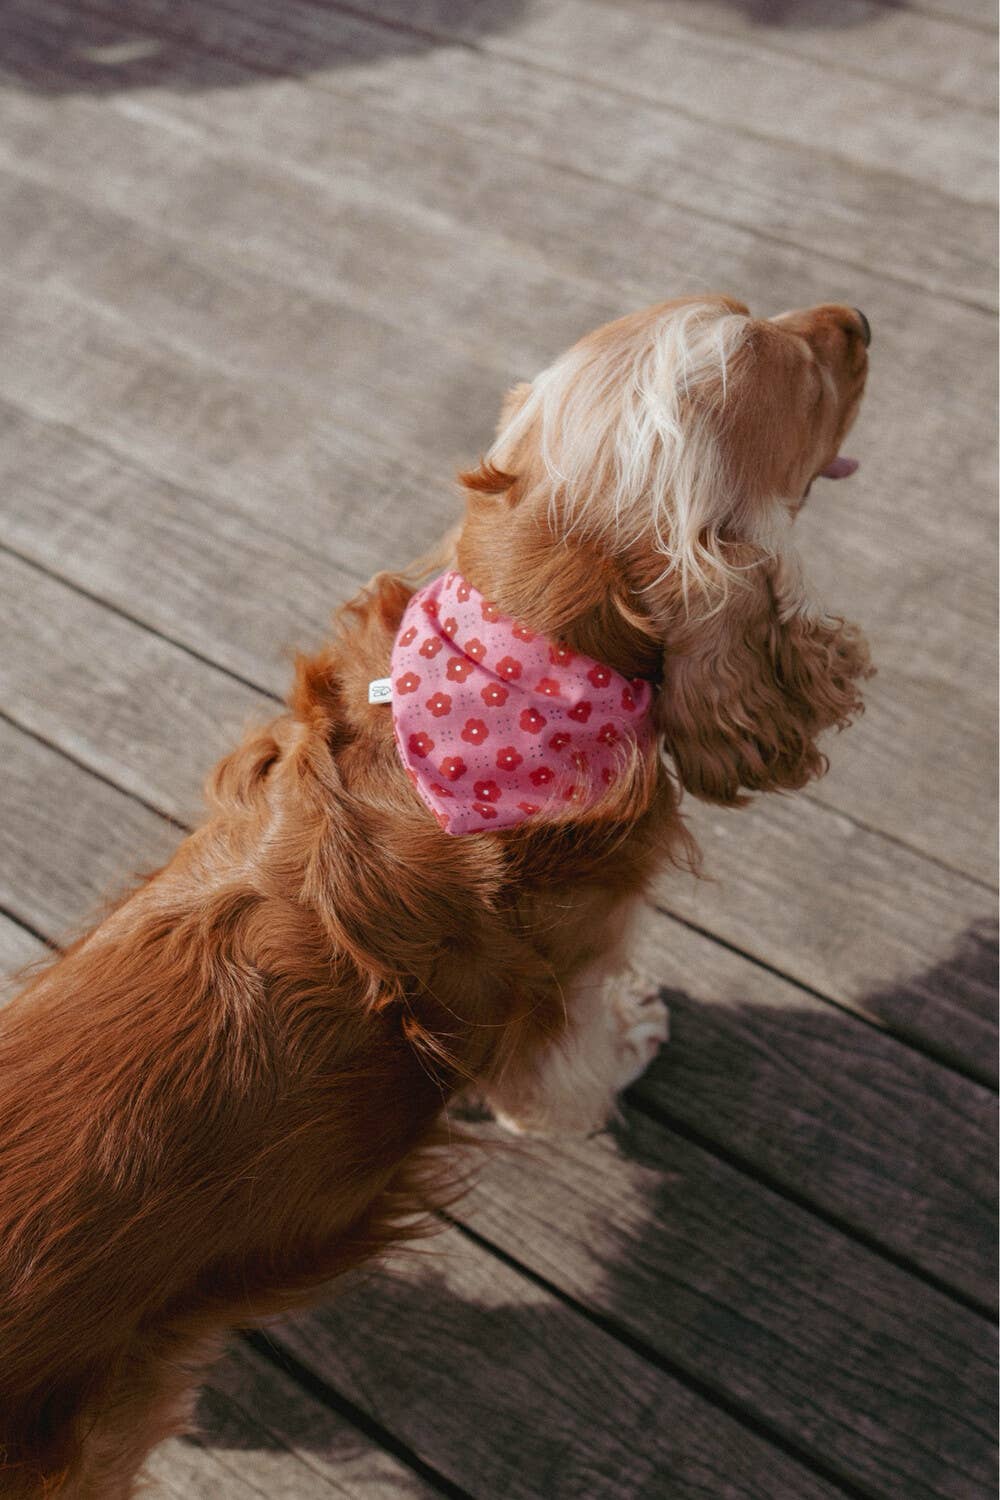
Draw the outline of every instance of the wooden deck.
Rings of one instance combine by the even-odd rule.
[[[865,720],[833,749],[833,772],[809,794],[730,813],[691,808],[713,883],[665,875],[647,912],[642,955],[672,995],[674,1042],[631,1096],[620,1128],[594,1139],[501,1156],[434,1245],[357,1281],[312,1314],[235,1342],[202,1397],[200,1436],[166,1443],[151,1461],[156,1496],[227,1500],[476,1496],[479,1500],[984,1499],[993,1475],[994,763],[994,6],[987,0],[44,0],[0,3],[0,592],[4,607],[0,684],[0,957],[9,969],[63,938],[131,870],[159,860],[197,813],[202,774],[287,683],[289,647],[318,639],[330,610],[378,566],[405,563],[455,517],[451,475],[488,441],[501,393],[595,323],[668,294],[729,289],[763,313],[828,299],[862,306],[874,327],[870,394],[852,446],[863,462],[856,480],[818,493],[800,522],[804,550],[822,594],[868,627],[880,669]]]

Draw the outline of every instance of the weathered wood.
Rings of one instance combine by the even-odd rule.
[[[564,1292],[628,1330],[633,1338],[732,1401],[868,1493],[911,1500],[935,1496],[976,1500],[990,1488],[994,1466],[992,1403],[995,1333],[986,1322],[689,1143],[630,1112],[616,1132],[584,1142],[540,1142],[499,1148],[456,1213],[464,1224]],[[661,1074],[673,1106],[684,1083],[670,1075],[669,1065]],[[680,1014],[680,1047],[690,1035],[687,1015]]]
[[[273,1500],[336,1500],[427,1500],[438,1492],[408,1468],[237,1340],[231,1345],[223,1361],[213,1368],[199,1400],[195,1437],[171,1440],[155,1451],[147,1470],[188,1500],[234,1500],[252,1493]]]
[[[925,90],[987,111],[994,107],[996,98],[996,13],[983,7],[983,18],[989,21],[988,33],[955,23],[975,7],[964,7],[953,19],[875,0],[795,0],[794,6],[778,7],[773,0],[752,0],[736,6],[720,0],[670,0],[664,6],[652,0],[630,0],[621,8],[644,24],[650,35],[661,15],[678,25],[742,39],[757,50],[790,52],[823,66],[832,85],[841,70],[884,79],[908,89]]]
[[[489,1255],[449,1231],[422,1252],[394,1263],[392,1273],[374,1272],[312,1315],[277,1325],[279,1341],[403,1438],[436,1468],[474,1494],[517,1500],[576,1500],[583,1495],[619,1500],[757,1497],[761,1500],[800,1500],[839,1493],[727,1415]]]
[[[437,30],[438,0],[423,5],[383,0],[367,9],[394,24],[392,55],[379,56],[378,73],[419,114],[424,96],[444,73],[464,72],[484,79],[479,108],[489,111],[494,91],[507,82],[501,59],[505,53],[523,65],[535,90],[560,93],[562,80],[586,85],[597,111],[609,84],[626,95],[730,129],[805,147],[822,156],[831,145],[858,170],[886,169],[977,202],[995,202],[996,188],[992,140],[981,113],[959,100],[933,97],[916,81],[909,87],[839,69],[831,89],[829,62],[768,48],[764,59],[743,39],[696,31],[672,23],[659,12],[654,27],[644,27],[634,12],[582,0],[525,7],[515,27],[485,34],[474,7],[448,11],[448,24]],[[237,36],[273,68],[312,68],[350,60],[362,65],[370,57],[374,25],[352,11],[341,14],[296,0],[287,6],[280,35],[260,0],[230,12],[211,11],[204,21],[189,19],[193,6],[178,14],[165,0],[145,0],[121,13],[123,24],[186,24],[204,45],[230,47]],[[470,52],[467,61],[455,48],[426,49],[421,22],[442,42],[469,33],[489,54],[488,62]],[[341,72],[347,87],[367,85],[363,65]],[[960,47],[968,33],[951,26],[946,33]],[[407,47],[399,25],[415,28]],[[504,107],[507,118],[517,118],[509,99]],[[101,3],[97,13],[107,17],[110,7]]]
[[[995,896],[988,889],[864,829],[807,798],[760,800],[732,815],[687,803],[690,824],[703,850],[705,881],[695,882],[669,870],[657,879],[654,898],[661,907],[711,932],[768,965],[947,1057],[989,1080],[995,1080],[995,993],[988,961],[995,952]],[[986,945],[977,963],[965,950],[973,936]]]
[[[42,958],[50,951],[45,943],[24,927],[6,915],[0,914],[0,1004],[16,985],[16,976],[23,967]]]
[[[637,935],[636,955],[643,968],[667,990],[675,1020],[672,1043],[641,1082],[640,1094],[676,1119],[888,1249],[987,1305],[995,1301],[994,1095],[987,1090],[747,962],[718,945],[673,923],[645,921]]]
[[[339,72],[320,72],[321,106],[313,90],[273,82],[255,90],[257,110],[244,109],[238,86],[255,82],[246,65],[272,72],[296,38],[303,55],[287,60],[290,67],[364,61],[365,45],[386,33],[334,13],[288,5],[280,35],[266,22],[255,31],[252,16],[192,5],[132,7],[119,25],[42,3],[12,12],[5,64],[41,87],[98,86],[83,43],[71,45],[81,25],[95,27],[95,41],[113,41],[143,19],[191,47],[145,38],[154,55],[131,65],[158,115],[162,101],[230,136],[253,159],[283,155],[292,172],[319,171],[357,189],[366,178],[381,183],[397,202],[418,196],[434,215],[462,204],[454,219],[494,235],[516,229],[519,244],[540,241],[565,269],[584,260],[610,285],[628,285],[640,270],[659,278],[658,296],[682,277],[695,287],[720,283],[711,263],[739,225],[745,245],[741,274],[728,284],[743,287],[755,261],[786,242],[806,249],[835,283],[846,266],[867,266],[941,292],[995,305],[995,248],[990,212],[889,171],[861,173],[850,163],[803,148],[605,93],[595,100],[593,86],[545,78],[498,57],[486,62],[451,48],[448,75],[435,81],[435,95],[399,114],[393,87],[382,90],[377,68],[366,74],[365,129],[357,129],[358,107],[352,92],[341,97]],[[635,215],[656,224],[656,257],[639,256],[631,231]],[[628,238],[606,232],[622,190],[631,191]],[[200,101],[195,71],[214,68],[211,102]],[[420,56],[420,42],[396,31],[393,48]],[[502,95],[488,111],[469,106],[495,88]],[[51,103],[22,101],[24,116],[51,111]],[[174,80],[185,85],[183,101],[155,86]],[[76,114],[88,106],[78,100],[59,103]],[[73,150],[71,142],[50,141],[49,150]],[[146,103],[130,117],[150,120]],[[555,173],[564,180],[555,193],[549,185]],[[328,252],[338,235],[316,243]]]
[[[209,768],[238,741],[246,727],[274,716],[274,703],[233,679],[16,558],[0,551],[0,596],[4,601],[4,626],[14,645],[0,655],[0,709],[24,728],[50,742],[161,811],[181,820],[195,820],[202,806],[200,786]]]
[[[178,833],[160,817],[0,718],[0,760],[4,768],[4,802],[0,828],[0,906],[54,942],[68,937],[123,890],[131,871],[156,869],[176,845]]]

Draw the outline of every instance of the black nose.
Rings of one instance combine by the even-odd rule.
[[[862,329],[862,334],[866,347],[871,345],[871,328],[868,320],[865,314],[858,308],[852,309],[860,320]]]

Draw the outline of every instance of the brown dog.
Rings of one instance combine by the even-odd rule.
[[[465,476],[467,518],[438,559],[530,638],[550,640],[554,658],[590,657],[602,683],[630,680],[651,702],[648,729],[629,739],[607,784],[524,813],[514,825],[451,837],[417,794],[393,734],[394,708],[367,701],[370,682],[385,677],[414,582],[382,573],[340,613],[334,641],[299,666],[289,709],[223,760],[210,781],[210,816],[159,872],[41,974],[3,1014],[0,1059],[0,1494],[121,1500],[151,1446],[183,1421],[191,1389],[224,1330],[289,1306],[388,1243],[447,1190],[439,1171],[442,1107],[474,1082],[501,1116],[519,1127],[594,1126],[664,1036],[663,1009],[621,966],[623,918],[659,863],[697,858],[678,812],[680,789],[731,806],[752,790],[797,789],[826,768],[815,738],[861,711],[856,683],[871,672],[863,637],[810,602],[790,535],[813,478],[850,471],[837,450],[857,411],[867,372],[868,323],[856,310],[832,305],[761,321],[727,298],[666,303],[599,329],[508,400],[497,441],[483,465]]]

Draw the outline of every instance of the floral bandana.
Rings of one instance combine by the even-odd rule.
[[[506,615],[456,572],[448,572],[413,595],[404,614],[391,657],[391,697],[395,736],[407,775],[446,833],[457,834],[512,826],[539,812],[593,805],[616,776],[634,742],[648,744],[651,689],[647,680],[628,680],[613,669],[529,630]]]

